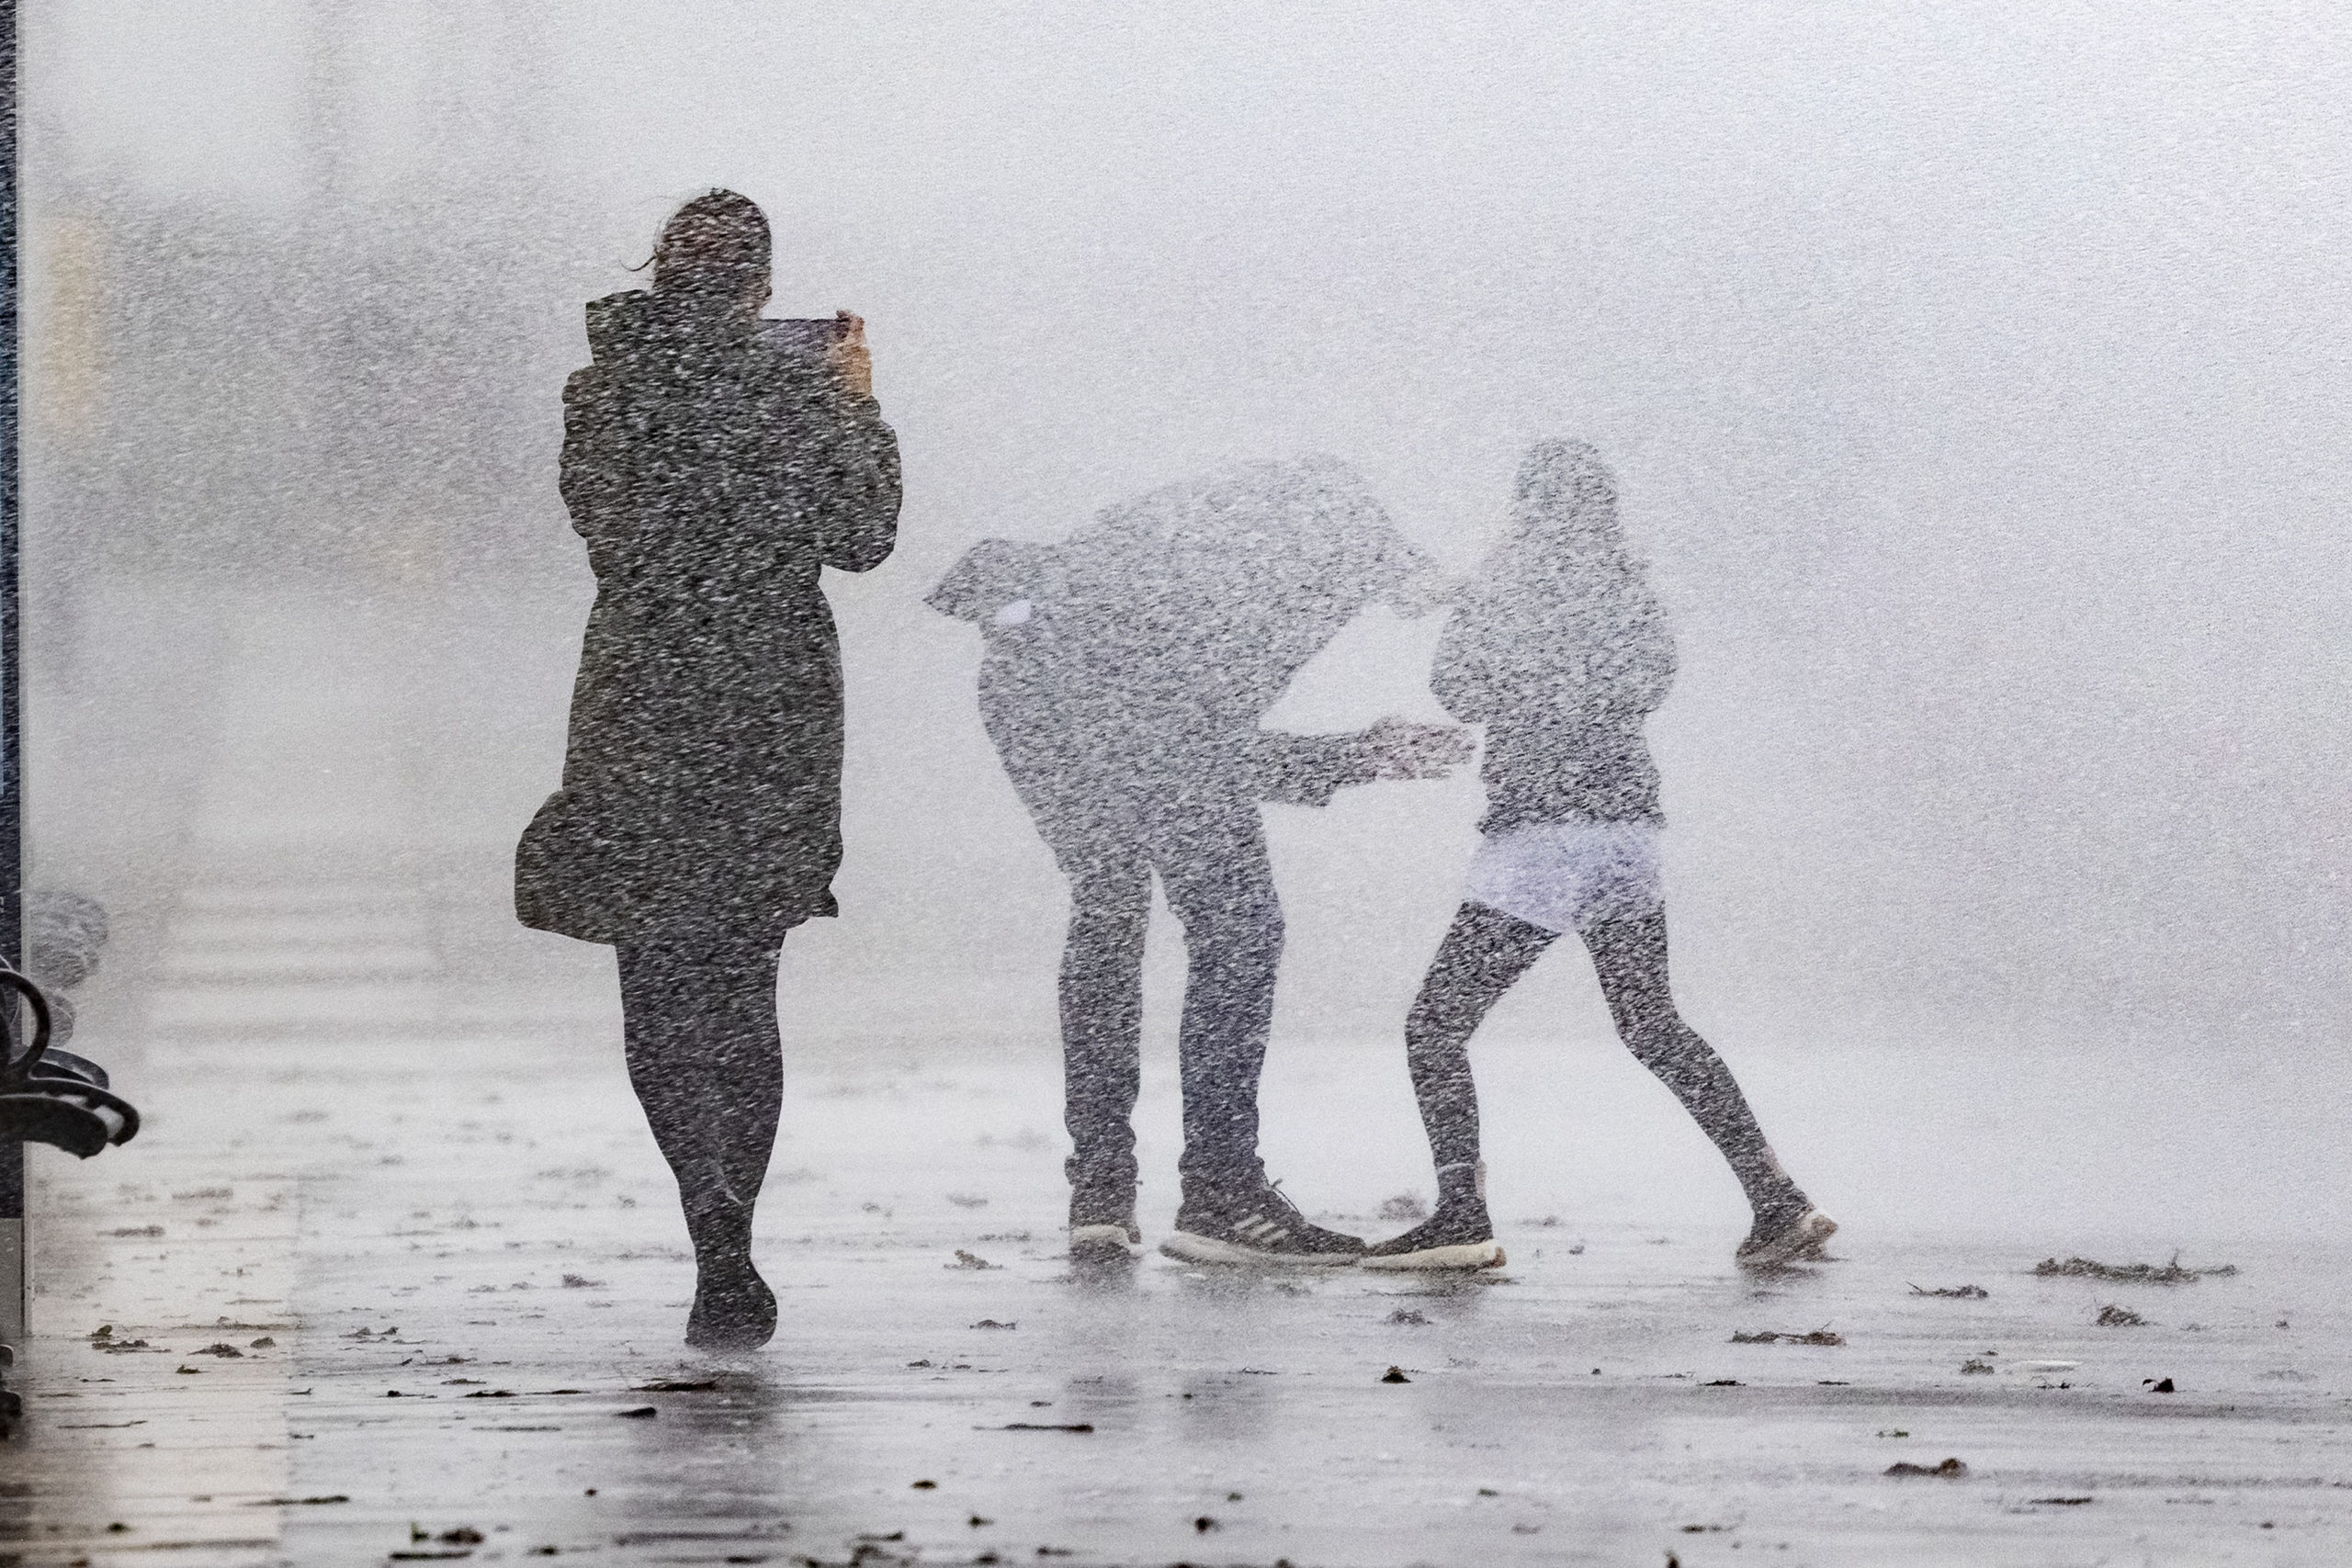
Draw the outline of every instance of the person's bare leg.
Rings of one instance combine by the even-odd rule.
[[[1815,1215],[1822,1226],[1818,1240],[1834,1229],[1781,1167],[1729,1067],[1707,1043],[1681,1019],[1670,993],[1667,921],[1661,910],[1641,917],[1589,920],[1579,930],[1622,1040],[1631,1053],[1670,1089],[1729,1163],[1751,1205],[1755,1222],[1743,1254],[1771,1243]]]

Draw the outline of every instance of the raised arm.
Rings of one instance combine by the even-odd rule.
[[[841,412],[832,439],[823,524],[820,536],[820,557],[825,565],[850,571],[865,571],[886,560],[893,550],[902,495],[900,457],[894,431],[881,419],[876,400],[870,397],[841,400]]]

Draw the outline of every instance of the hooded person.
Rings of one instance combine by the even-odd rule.
[[[1519,471],[1511,525],[1464,592],[1437,649],[1430,687],[1454,717],[1486,727],[1481,774],[1488,800],[1464,899],[1408,1017],[1408,1061],[1437,1169],[1439,1205],[1428,1222],[1368,1251],[1365,1268],[1403,1269],[1476,1269],[1503,1263],[1485,1201],[1476,1099],[1466,1043],[1489,1010],[1565,931],[1575,931],[1588,953],[1623,1044],[1668,1086],[1727,1160],[1749,1201],[1753,1223],[1736,1260],[1761,1269],[1817,1258],[1836,1225],[1782,1169],[1727,1066],[1679,1016],[1670,991],[1660,859],[1661,782],[1644,734],[1645,719],[1665,699],[1676,670],[1676,649],[1662,608],[1621,530],[1615,481],[1593,447],[1557,440],[1533,446]]]
[[[834,910],[844,716],[838,639],[820,578],[824,567],[864,572],[891,553],[901,490],[896,440],[872,397],[861,322],[845,313],[837,324],[763,321],[772,245],[765,219],[747,197],[716,190],[684,206],[663,228],[650,290],[616,294],[587,307],[594,363],[568,381],[560,487],[597,581],[572,700],[562,786],[537,812],[516,850],[515,908],[523,924],[616,948],[629,1076],[679,1190],[698,1270],[688,1342],[715,1347],[760,1345],[774,1335],[775,1300],[751,1260],[751,1224],[781,1110],[776,951],[790,928]]]
[[[1363,1241],[1312,1225],[1268,1179],[1258,1153],[1257,1085],[1270,1029],[1283,926],[1258,807],[1262,801],[1320,806],[1340,788],[1377,778],[1435,777],[1468,757],[1458,730],[1387,720],[1353,735],[1305,737],[1259,728],[1300,668],[1365,606],[1384,602],[1414,615],[1435,604],[1436,573],[1344,464],[1312,459],[1254,465],[1160,489],[1107,512],[1058,545],[991,539],[974,547],[929,596],[932,606],[982,628],[985,650],[977,687],[981,716],[1013,785],[1070,886],[1071,909],[1059,975],[1073,1257],[1087,1260],[1131,1258],[1140,1247],[1133,1112],[1138,1094],[1143,942],[1155,874],[1182,927],[1189,962],[1179,1041],[1184,1132],[1182,1210],[1162,1251],[1200,1262],[1329,1264],[1353,1261]]]

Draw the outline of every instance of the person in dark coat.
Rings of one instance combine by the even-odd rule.
[[[1380,777],[1433,777],[1468,757],[1458,730],[1388,720],[1356,735],[1304,737],[1258,727],[1301,666],[1364,606],[1384,600],[1415,614],[1428,606],[1433,572],[1346,468],[1328,459],[1258,466],[1162,489],[1107,513],[1060,545],[984,540],[950,570],[928,602],[983,628],[980,713],[1012,781],[1070,885],[1071,910],[1060,973],[1072,1255],[1082,1259],[1127,1258],[1140,1245],[1133,1115],[1139,1088],[1142,956],[1154,874],[1182,926],[1189,961],[1179,1044],[1183,1100],[1182,1207],[1163,1251],[1198,1262],[1347,1263],[1363,1249],[1361,1240],[1313,1226],[1268,1179],[1258,1152],[1257,1084],[1269,1033],[1283,928],[1258,807],[1262,800],[1319,806],[1341,787]]]
[[[896,439],[873,400],[860,323],[764,321],[772,243],[763,215],[747,197],[717,190],[687,204],[663,228],[650,290],[616,294],[587,307],[594,363],[568,381],[560,489],[598,582],[573,695],[562,787],[539,810],[517,847],[515,902],[523,924],[616,948],[630,1077],[678,1187],[698,1266],[688,1341],[704,1346],[757,1346],[773,1336],[775,1301],[750,1258],[752,1210],[771,1154],[782,1098],[776,1002],[777,950],[786,931],[810,917],[836,913],[831,883],[841,859],[840,793],[844,719],[840,653],[820,570],[868,570],[891,553],[901,491]]]
[[[1431,688],[1453,716],[1486,728],[1481,773],[1488,802],[1464,899],[1429,971],[1407,1021],[1408,1060],[1437,1168],[1440,1203],[1430,1221],[1369,1250],[1365,1267],[1408,1269],[1476,1269],[1503,1262],[1485,1202],[1476,1099],[1465,1047],[1485,1014],[1566,931],[1580,937],[1624,1045],[1669,1088],[1733,1167],[1753,1210],[1753,1228],[1737,1251],[1741,1264],[1770,1268],[1816,1256],[1836,1227],[1782,1169],[1727,1066],[1679,1016],[1668,986],[1667,926],[1659,875],[1660,780],[1644,735],[1645,720],[1667,694],[1677,663],[1671,633],[1619,525],[1615,483],[1593,449],[1578,442],[1551,441],[1534,446],[1520,469],[1512,525],[1465,592],[1438,647]]]

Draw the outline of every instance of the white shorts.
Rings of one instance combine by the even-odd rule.
[[[1649,821],[1540,823],[1486,837],[1469,866],[1466,897],[1554,932],[1567,932],[1590,920],[1629,919],[1655,913],[1664,907],[1659,859],[1660,826]]]

